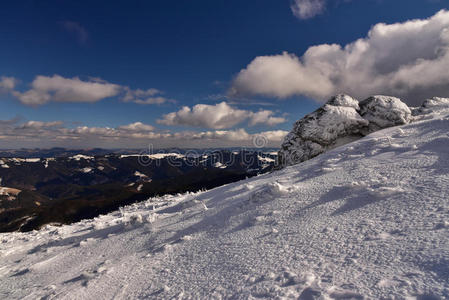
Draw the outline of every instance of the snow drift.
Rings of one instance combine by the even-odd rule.
[[[414,123],[380,130],[356,141],[331,150],[311,160],[274,172],[200,193],[160,197],[127,207],[113,213],[67,226],[49,226],[38,232],[0,234],[0,299],[200,299],[449,299],[449,100],[432,99],[419,109],[414,110]],[[338,113],[350,106],[335,106]],[[348,113],[357,122],[363,121]]]

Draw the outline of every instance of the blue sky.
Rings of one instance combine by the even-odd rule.
[[[70,147],[140,147],[153,140],[156,144],[181,146],[195,134],[201,134],[199,146],[248,144],[228,136],[217,143],[213,136],[216,131],[231,131],[238,135],[244,131],[248,140],[255,134],[267,132],[274,145],[279,143],[281,136],[291,129],[293,122],[320,106],[325,98],[334,92],[351,92],[357,97],[384,92],[409,97],[411,92],[425,96],[427,91],[412,89],[398,91],[386,86],[378,86],[360,90],[337,85],[300,88],[301,84],[314,85],[306,81],[286,83],[276,83],[282,76],[275,78],[249,66],[258,56],[270,74],[286,72],[292,65],[292,73],[286,73],[286,77],[310,78],[310,68],[299,74],[291,56],[282,57],[284,51],[304,62],[303,56],[310,46],[328,44],[345,45],[366,37],[371,28],[378,23],[402,23],[414,19],[428,19],[449,5],[448,1],[414,0],[397,0],[393,1],[369,0],[338,1],[334,0],[272,0],[112,1],[26,1],[3,2],[0,14],[0,76],[14,80],[14,87],[4,85],[0,97],[2,108],[0,112],[0,148],[65,146]],[[116,129],[136,122],[153,127],[134,126],[130,131],[148,134],[122,139],[124,133],[113,133],[113,139],[106,133],[99,134],[102,142],[95,136],[79,137],[80,127]],[[101,96],[81,95],[76,89],[90,89],[90,85],[82,86],[83,82],[100,84],[111,89],[110,93],[98,90]],[[210,120],[211,115],[220,113],[240,116],[233,121]],[[206,105],[196,113],[176,114],[184,105],[190,109],[199,104]],[[431,48],[413,54],[401,65],[409,65],[421,58],[418,53],[431,52]],[[407,50],[411,39],[422,39],[421,32],[417,33],[395,49]],[[441,94],[433,96],[447,96],[444,81],[435,89]],[[58,97],[59,85],[71,87]],[[17,138],[20,126],[27,127],[22,138]],[[39,91],[39,97],[34,93],[25,98],[26,91]],[[433,32],[442,32],[446,28],[444,23]],[[173,134],[183,132],[191,133],[182,138]],[[43,76],[40,84],[32,85],[38,76]],[[279,63],[269,61],[274,57],[280,57]],[[28,127],[23,125],[30,121],[38,121]],[[147,99],[151,104],[135,103]],[[246,76],[240,76],[242,70],[248,70]],[[66,138],[53,139],[59,133]],[[226,106],[215,106],[225,100]],[[130,96],[128,100],[123,99],[128,91]],[[165,115],[173,113],[170,121]],[[138,95],[138,88],[146,92]],[[430,47],[442,47],[433,43]]]

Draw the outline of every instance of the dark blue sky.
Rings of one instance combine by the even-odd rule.
[[[120,101],[119,97],[111,97],[92,103],[50,101],[42,105],[25,105],[10,93],[0,94],[1,103],[0,120],[8,120],[18,116],[25,120],[48,121],[62,121],[70,128],[81,125],[103,127],[115,127],[139,121],[154,126],[159,130],[207,130],[205,127],[170,126],[156,123],[164,114],[177,111],[183,106],[192,106],[199,103],[212,105],[225,100],[235,108],[256,112],[262,109],[272,110],[277,117],[285,117],[288,121],[274,126],[260,124],[250,127],[243,123],[230,128],[244,128],[249,132],[278,129],[290,130],[293,122],[321,105],[299,94],[280,101],[274,97],[255,96],[248,99],[227,99],[216,95],[226,95],[232,79],[257,56],[280,54],[284,51],[301,56],[310,46],[327,43],[346,44],[365,36],[374,24],[402,22],[413,18],[427,18],[449,5],[447,1],[409,0],[384,1],[380,0],[327,1],[326,10],[313,18],[302,20],[293,15],[289,0],[198,0],[110,1],[28,0],[3,2],[0,12],[0,76],[14,77],[20,81],[15,89],[20,92],[26,92],[37,75],[52,76],[56,74],[66,78],[78,77],[86,81],[93,77],[133,89],[155,88],[164,92],[161,96],[177,101],[148,105]]]

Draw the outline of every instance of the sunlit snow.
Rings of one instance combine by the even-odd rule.
[[[443,299],[449,297],[449,112],[447,103],[437,101],[431,112],[422,110],[413,123],[378,131],[356,141],[329,151],[303,163],[278,171],[203,192],[153,198],[98,218],[62,227],[48,226],[42,230],[28,233],[0,233],[0,299],[68,298],[73,299],[133,298],[190,299],[219,298],[246,299]]]

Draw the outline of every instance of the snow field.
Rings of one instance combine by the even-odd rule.
[[[0,299],[197,299],[201,298],[228,299],[449,299],[449,111],[442,108],[408,125],[381,130],[357,141],[334,149],[306,162],[269,174],[226,185],[209,191],[153,198],[145,202],[125,207],[113,213],[67,226],[48,226],[42,230],[29,233],[0,233]]]

